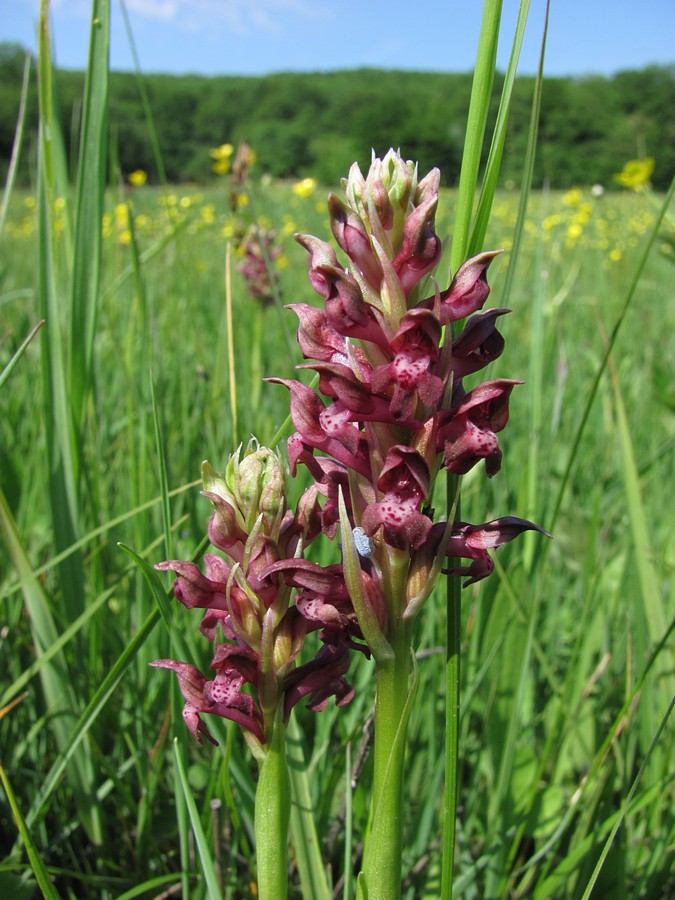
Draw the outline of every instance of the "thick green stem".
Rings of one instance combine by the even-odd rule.
[[[281,708],[275,720],[272,736],[267,746],[267,753],[260,766],[255,802],[255,828],[258,883],[258,897],[262,900],[286,900],[288,889],[288,830],[290,815],[290,784],[285,752],[285,730]]]
[[[402,865],[403,783],[404,770],[405,736],[410,709],[411,641],[411,624],[401,620],[395,624],[395,632],[391,637],[394,658],[377,667],[377,688],[375,714],[374,773],[372,804],[372,822],[359,883],[359,897],[369,900],[395,900],[400,897]]]

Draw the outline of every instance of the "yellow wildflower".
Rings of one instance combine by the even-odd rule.
[[[249,195],[245,192],[237,194],[236,201],[237,207],[241,208],[247,206],[249,202]]]
[[[293,185],[292,190],[298,197],[306,198],[310,197],[314,191],[317,185],[316,179],[309,177],[307,177]]]
[[[209,152],[211,157],[215,160],[228,159],[232,156],[233,150],[233,144],[225,143],[216,148],[212,148]]]
[[[141,169],[137,169],[129,174],[128,179],[129,184],[135,187],[140,187],[146,184],[147,178],[147,173]]]
[[[567,238],[573,241],[577,239],[581,236],[583,230],[582,225],[577,222],[574,222],[568,226],[567,231]]]
[[[649,185],[649,179],[653,171],[655,162],[654,157],[647,157],[642,160],[631,160],[626,163],[620,173],[615,173],[613,177],[616,182],[624,186],[637,191],[641,190]]]
[[[212,167],[214,172],[219,175],[224,175],[229,171],[231,163],[231,158],[234,149],[232,144],[225,143],[216,148],[212,148],[209,153],[214,162]]]
[[[227,173],[230,167],[230,163],[229,159],[222,158],[218,160],[213,164],[212,168],[215,173],[219,175],[223,175]]]
[[[581,189],[577,187],[575,187],[565,193],[562,198],[562,202],[566,205],[572,207],[577,206],[581,203],[583,196]]]

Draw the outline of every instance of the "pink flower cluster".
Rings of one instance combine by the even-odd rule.
[[[205,554],[205,574],[193,562],[173,560],[157,564],[156,569],[175,572],[174,595],[186,608],[206,610],[199,629],[216,646],[211,668],[216,675],[208,680],[196,667],[188,663],[167,659],[155,661],[153,665],[175,671],[185,700],[183,716],[194,737],[213,740],[200,714],[208,713],[236,721],[262,744],[268,740],[278,708],[282,706],[285,721],[296,703],[306,696],[312,710],[322,710],[333,694],[339,706],[349,701],[354,693],[344,677],[349,665],[350,635],[361,637],[341,576],[303,560],[300,554],[320,532],[316,488],[309,488],[300,499],[296,513],[286,508],[282,466],[276,455],[266,448],[248,448],[242,458],[240,449],[230,459],[225,477],[218,476],[206,462],[203,466],[204,493],[214,508],[208,530],[210,541],[223,555]],[[314,659],[297,667],[296,661],[308,632],[319,630],[323,644]],[[291,604],[291,588],[278,571],[285,569],[288,580],[302,591]],[[317,589],[331,595],[331,604],[321,606],[317,599]]]
[[[298,340],[309,367],[319,373],[319,394],[299,381],[273,379],[290,389],[292,418],[296,432],[289,441],[289,458],[293,471],[299,462],[306,464],[326,499],[322,514],[325,532],[334,530],[339,487],[349,503],[350,525],[398,550],[422,551],[427,540],[440,547],[426,508],[433,479],[440,468],[462,475],[483,459],[489,478],[501,468],[501,453],[496,435],[508,422],[510,393],[518,381],[494,378],[466,391],[462,379],[484,368],[501,354],[505,343],[495,324],[509,309],[481,311],[489,293],[486,272],[497,252],[485,252],[465,262],[443,292],[426,278],[440,261],[442,246],[434,228],[440,174],[436,168],[418,183],[415,166],[391,150],[383,160],[375,159],[365,180],[356,164],[345,183],[346,203],[331,194],[329,199],[332,233],[350,266],[344,268],[331,245],[310,235],[295,236],[310,254],[309,282],[324,301],[321,308],[302,303],[291,305],[299,320]],[[452,573],[470,575],[469,584],[490,573],[493,566],[486,550],[514,537],[520,531],[537,526],[511,517],[475,527],[457,521],[445,542],[448,555],[473,560],[467,567],[454,567]],[[451,324],[470,316],[455,340],[449,338]]]

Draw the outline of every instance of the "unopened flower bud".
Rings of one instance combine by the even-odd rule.
[[[237,487],[243,512],[249,529],[252,528],[259,515],[263,515],[263,532],[269,536],[274,536],[285,511],[284,476],[279,459],[274,452],[264,446],[256,450],[247,452],[238,467],[238,478]]]
[[[273,669],[278,677],[286,674],[302,648],[307,630],[307,620],[296,611],[290,611],[284,617],[275,633],[273,653]]]
[[[416,185],[416,167],[413,161],[403,159],[398,151],[390,149],[382,160],[374,160],[366,180],[367,188],[371,179],[381,181],[387,191],[392,205],[406,212],[412,195]]]

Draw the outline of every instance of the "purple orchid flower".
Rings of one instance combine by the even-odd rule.
[[[348,648],[356,645],[351,636],[361,637],[339,566],[335,573],[306,562],[298,553],[320,533],[322,512],[318,502],[319,486],[311,486],[302,496],[295,514],[286,508],[281,467],[276,456],[264,448],[254,450],[249,447],[242,458],[240,449],[230,460],[224,478],[204,463],[204,494],[211,502],[214,510],[208,530],[213,542],[228,558],[206,553],[204,575],[194,562],[171,560],[156,565],[159,570],[175,572],[174,595],[186,608],[204,610],[200,631],[216,645],[211,667],[217,673],[210,681],[189,663],[172,660],[157,660],[153,665],[175,671],[185,700],[184,719],[197,740],[213,740],[201,717],[204,713],[230,719],[242,726],[260,745],[268,742],[277,708],[282,708],[286,720],[294,704],[306,696],[312,709],[322,709],[333,694],[341,706],[351,698],[352,690],[344,678],[348,665]],[[320,638],[326,645],[313,660],[296,670],[294,666],[308,632],[321,629]],[[302,598],[293,605],[290,601],[292,586],[298,589]],[[321,596],[326,597],[321,613],[317,611]]]

